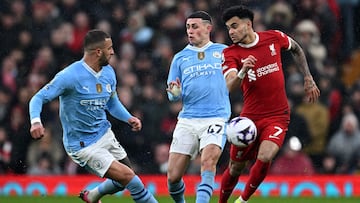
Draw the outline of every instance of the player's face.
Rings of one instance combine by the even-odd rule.
[[[193,46],[200,47],[204,46],[209,41],[210,37],[211,25],[209,22],[205,21],[200,18],[189,18],[188,20],[187,18],[186,26],[187,34],[189,43],[193,45]]]
[[[246,44],[251,43],[250,36],[251,30],[252,32],[251,21],[248,19],[240,19],[239,17],[235,16],[230,19],[225,23],[228,30],[229,37],[230,37],[233,43],[241,43]]]
[[[101,48],[102,52],[102,53],[99,60],[99,65],[101,66],[105,66],[109,64],[109,61],[112,55],[114,55],[114,51],[112,45],[113,47],[112,40],[109,38],[108,38],[105,40],[104,47],[102,50]]]

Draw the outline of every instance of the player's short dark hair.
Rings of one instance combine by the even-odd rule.
[[[222,17],[223,22],[225,22],[232,18],[233,17],[237,16],[238,17],[241,19],[249,19],[252,23],[254,19],[254,15],[253,11],[252,11],[246,7],[241,5],[236,5],[238,6],[233,6],[228,8],[223,12]]]
[[[187,19],[192,18],[201,18],[202,20],[209,21],[209,23],[212,23],[212,21],[211,17],[207,12],[203,11],[198,11],[194,12],[187,17]]]
[[[84,39],[83,46],[85,50],[89,50],[97,48],[104,43],[104,42],[106,38],[110,38],[110,35],[103,31],[102,30],[94,29],[95,30],[90,30],[86,35]]]

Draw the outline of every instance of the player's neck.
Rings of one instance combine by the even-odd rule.
[[[197,44],[192,44],[193,46],[197,48],[201,48],[208,44],[210,41],[211,40],[205,40]]]
[[[99,64],[98,60],[93,60],[93,58],[85,55],[84,58],[84,62],[92,69],[96,72],[99,72],[101,70],[101,66]]]
[[[249,44],[253,43],[256,39],[256,33],[253,31],[249,32],[249,33],[245,39],[243,43],[244,44]]]

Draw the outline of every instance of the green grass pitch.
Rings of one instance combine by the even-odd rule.
[[[276,197],[258,197],[254,196],[256,197],[252,197],[249,203],[360,203],[360,197],[344,198],[331,198],[309,197]],[[77,197],[73,196],[64,197],[54,196],[40,196],[36,197],[30,196],[0,196],[0,203],[49,203],[47,202],[54,203],[79,203],[83,202]],[[133,203],[134,201],[129,197],[105,196],[102,200],[103,203]],[[159,203],[172,203],[171,197],[159,196],[161,197],[156,197]],[[195,203],[195,197],[187,197],[186,200],[189,203]],[[218,199],[217,195],[212,197],[211,203],[217,203]],[[229,203],[235,202],[235,196],[229,199]]]

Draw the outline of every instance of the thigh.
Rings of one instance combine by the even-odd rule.
[[[176,153],[191,156],[189,157],[194,158],[197,156],[199,149],[199,145],[198,132],[195,130],[194,125],[191,120],[192,119],[179,119],[179,120],[176,125],[173,135],[172,142],[170,148],[170,153]]]

